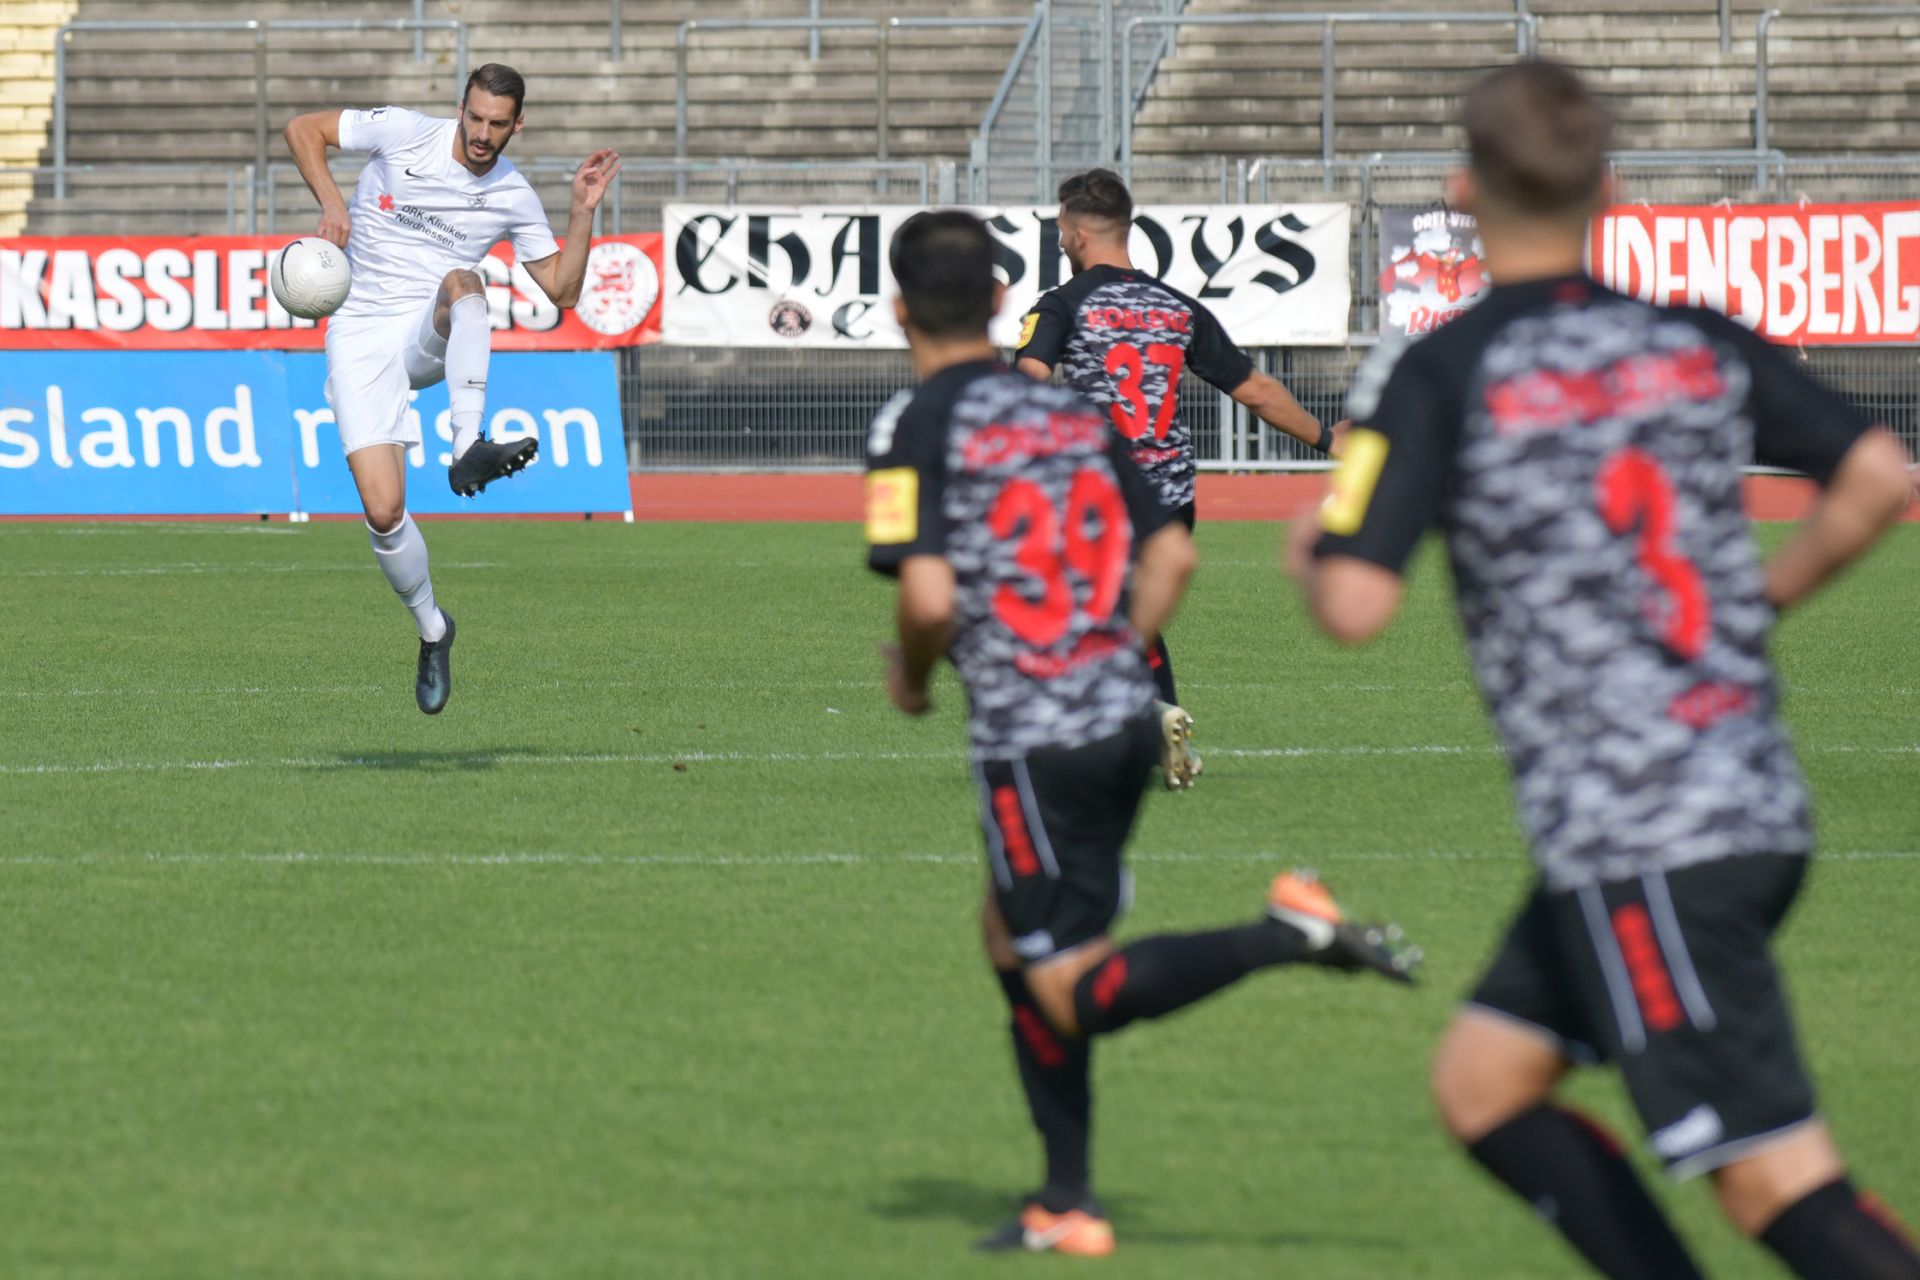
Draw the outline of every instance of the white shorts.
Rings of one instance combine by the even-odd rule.
[[[423,441],[418,416],[410,413],[410,391],[434,385],[444,379],[447,340],[434,329],[434,304],[431,298],[418,313],[386,316],[361,316],[331,320],[326,333],[327,379],[325,389],[346,455],[378,444],[417,445]]]

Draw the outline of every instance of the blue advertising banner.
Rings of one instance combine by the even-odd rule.
[[[292,511],[293,459],[285,355],[277,352],[134,353],[54,352],[0,353],[0,514],[233,514]]]
[[[183,515],[357,512],[360,507],[325,397],[324,355],[275,352],[32,352],[0,352],[0,515]],[[627,511],[631,502],[612,353],[502,353],[492,357],[486,424],[493,439],[539,438],[540,459],[522,475],[497,483],[479,500],[458,499],[445,481],[452,437],[444,385],[415,393],[410,411],[419,415],[424,445],[409,451],[409,509],[419,513],[517,514]]]

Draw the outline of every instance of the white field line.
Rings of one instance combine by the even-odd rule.
[[[0,764],[0,776],[104,775],[130,773],[213,773],[260,769],[331,771],[519,767],[571,767],[675,764],[856,763],[915,761],[960,761],[966,758],[961,751],[812,751],[764,752],[691,750],[682,752],[620,753],[566,753],[520,752],[417,754],[401,752],[360,756],[312,757],[264,757],[224,759]],[[1458,758],[1503,755],[1497,746],[1419,744],[1395,746],[1320,746],[1212,748],[1205,754],[1223,758],[1260,759],[1352,758]],[[1839,744],[1799,748],[1803,753],[1896,756],[1920,755],[1920,745],[1874,746]]]
[[[179,576],[236,573],[291,574],[296,573],[359,572],[377,570],[377,565],[369,559],[359,563],[312,565],[286,564],[244,564],[196,562],[143,566],[92,566],[83,568],[0,570],[0,577],[23,579],[47,578]],[[434,564],[435,569],[494,569],[506,567],[499,562],[450,562]]]
[[[337,696],[361,694],[394,695],[398,684],[261,685],[72,688],[0,690],[0,698],[27,699],[174,697],[190,698],[248,696]],[[524,681],[514,680],[490,682],[489,691],[530,692],[595,691],[628,689],[709,691],[732,690],[869,690],[879,693],[883,687],[877,680],[794,682],[747,679],[666,679],[597,681],[577,680]]]
[[[740,854],[669,853],[624,855],[559,852],[524,852],[492,854],[274,852],[82,854],[66,857],[43,855],[0,856],[0,867],[122,865],[290,865],[402,867],[561,867],[690,868],[880,866],[978,866],[983,856],[977,851],[922,853],[841,852]],[[1324,862],[1421,863],[1520,863],[1528,860],[1524,851],[1413,851],[1324,852],[1314,856]],[[1127,852],[1126,861],[1137,864],[1256,864],[1283,866],[1299,861],[1300,854],[1260,851],[1200,853],[1168,851]],[[1838,850],[1815,852],[1815,860],[1851,862],[1920,862],[1920,850]]]
[[[495,682],[490,688],[515,692],[630,689],[704,691],[882,691],[880,680],[773,680],[753,678],[694,678],[663,676],[657,679],[608,681],[567,680]],[[390,694],[396,686],[388,684],[320,685],[261,685],[0,689],[0,698],[25,699],[86,698],[276,696],[338,696],[352,694]],[[1182,681],[1182,687],[1199,690],[1243,692],[1414,693],[1476,693],[1471,683],[1405,684],[1303,683],[1278,681],[1214,683]],[[1914,686],[1794,685],[1783,689],[1788,696],[1822,695],[1914,697],[1920,690]]]
[[[225,522],[209,522],[122,521],[106,524],[55,526],[54,533],[58,536],[98,536],[129,535],[150,538],[153,530],[181,535],[241,535],[302,536],[303,531],[285,524]]]
[[[304,686],[256,685],[49,689],[45,690],[0,690],[0,698],[29,699],[133,698],[143,697],[336,696],[374,693],[391,696],[398,687],[394,684],[353,684]],[[534,682],[518,681],[495,684],[493,689],[514,691],[606,690],[661,687],[653,682],[629,681],[604,681]],[[877,687],[868,683],[857,687]]]

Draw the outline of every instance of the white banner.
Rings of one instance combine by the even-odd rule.
[[[906,343],[892,312],[895,287],[886,263],[890,238],[915,208],[830,206],[798,208],[668,205],[665,211],[666,300],[662,311],[666,343],[699,346],[900,348]],[[1340,345],[1347,339],[1350,301],[1350,210],[1346,204],[1226,206],[1149,206],[1137,210],[1130,248],[1134,263],[1211,308],[1236,342],[1244,346]],[[978,209],[998,241],[1008,298],[992,330],[998,346],[1016,346],[1022,319],[1039,295],[1068,280],[1071,270],[1058,247],[1057,206]]]

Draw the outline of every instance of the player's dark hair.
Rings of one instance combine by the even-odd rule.
[[[1599,202],[1612,128],[1611,115],[1572,69],[1554,61],[1535,59],[1515,63],[1483,78],[1468,92],[1462,113],[1477,187],[1499,205],[1528,217],[1587,217]]]
[[[930,337],[962,337],[985,334],[994,313],[995,244],[981,219],[963,210],[933,210],[915,214],[896,231],[890,247],[890,264],[913,326]]]
[[[1071,217],[1105,222],[1121,226],[1130,225],[1133,212],[1133,200],[1124,182],[1116,172],[1101,167],[1067,178],[1059,187],[1058,196],[1064,214]]]
[[[462,99],[463,107],[472,89],[478,87],[493,96],[510,97],[514,100],[516,117],[522,114],[526,89],[524,78],[515,70],[506,64],[486,63],[472,71],[467,80]]]

